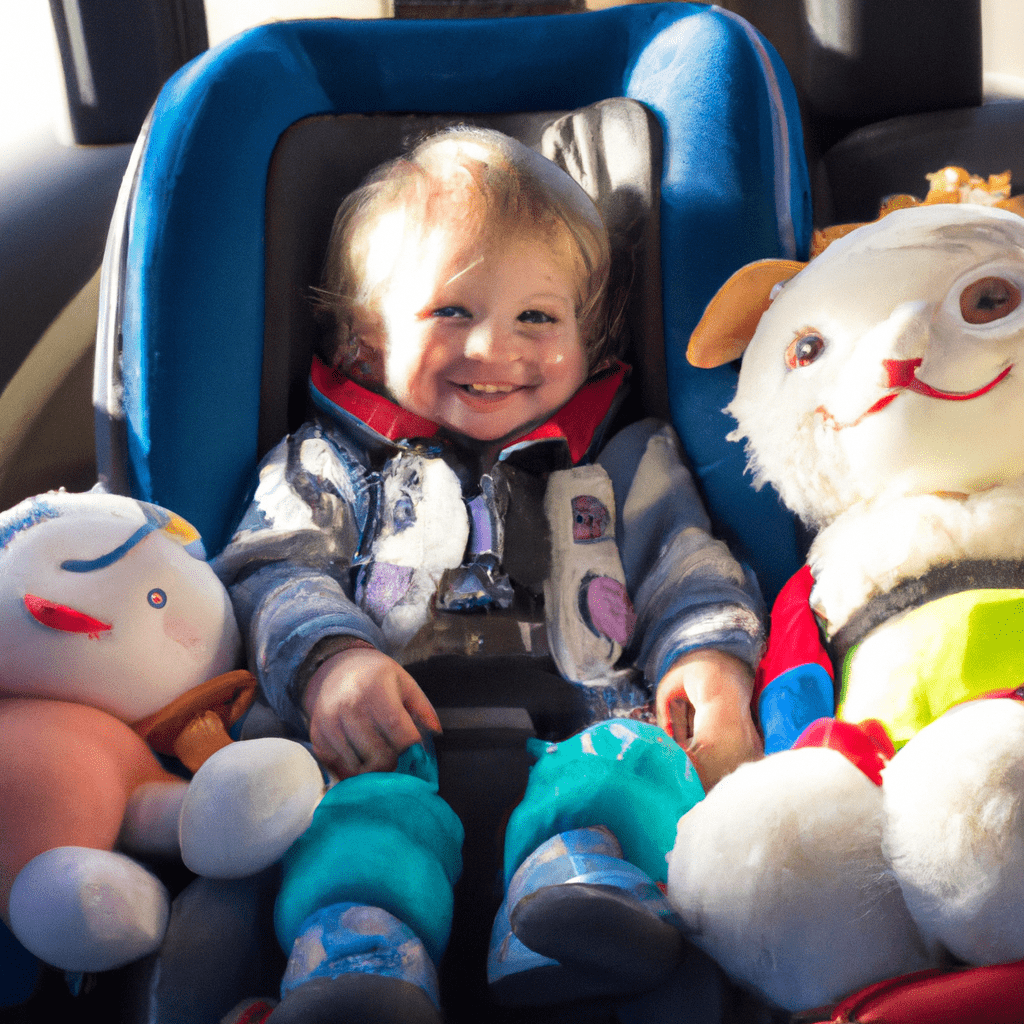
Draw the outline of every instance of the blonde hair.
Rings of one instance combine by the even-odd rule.
[[[328,324],[320,355],[328,364],[338,364],[358,342],[357,320],[373,314],[375,304],[403,255],[413,251],[431,229],[443,226],[457,229],[460,239],[487,243],[506,236],[537,236],[570,261],[577,284],[576,313],[580,336],[591,370],[613,352],[608,326],[607,297],[610,260],[609,236],[598,211],[581,186],[549,160],[510,137],[493,130],[462,126],[439,131],[417,144],[407,155],[380,166],[341,204],[335,218],[316,302]],[[384,253],[372,249],[374,232],[388,216],[394,215],[394,244]]]

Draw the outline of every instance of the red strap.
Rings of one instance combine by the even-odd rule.
[[[606,416],[630,369],[622,361],[615,361],[612,365],[594,375],[559,409],[546,421],[532,431],[510,442],[506,446],[537,440],[564,438],[568,444],[574,465],[584,458],[598,428]],[[338,369],[333,369],[314,356],[311,367],[310,376],[313,387],[337,406],[352,414],[376,432],[393,441],[417,437],[426,438],[434,436],[438,429],[437,424],[407,411],[392,401],[357,384]]]
[[[585,456],[597,429],[607,414],[629,370],[629,366],[617,360],[605,373],[595,375],[563,406],[552,415],[544,424],[513,442],[517,444],[535,440],[565,438],[568,443],[573,464],[579,463]]]
[[[312,361],[310,375],[313,386],[334,404],[352,414],[376,432],[392,440],[432,437],[438,430],[437,424],[407,411],[395,403],[357,384],[338,369],[332,368],[315,356]]]
[[[232,1022],[232,1024],[263,1024],[274,1010],[276,1005],[265,999],[256,999],[248,1006],[244,1008]]]

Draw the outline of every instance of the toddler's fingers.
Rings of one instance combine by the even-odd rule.
[[[656,701],[656,723],[683,746],[693,733],[693,721],[694,709],[682,686],[662,685],[657,692]]]
[[[342,733],[331,733],[311,728],[310,737],[314,754],[321,763],[337,778],[342,779],[356,775],[363,771],[361,759]]]
[[[376,717],[362,718],[353,717],[342,721],[342,727],[350,747],[358,761],[360,772],[392,771],[397,765],[399,755],[404,748],[394,737],[392,733]]]
[[[676,741],[680,745],[685,747],[694,735],[694,709],[692,704],[684,698],[677,698],[670,703],[668,709],[668,721],[666,730]]]
[[[442,726],[436,711],[430,701],[419,686],[409,677],[408,682],[402,689],[402,700],[404,706],[416,724],[417,738],[411,742],[418,742],[420,729],[437,734],[442,733]]]

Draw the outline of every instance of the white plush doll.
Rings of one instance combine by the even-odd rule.
[[[233,671],[241,645],[228,595],[206,562],[197,532],[179,517],[155,506],[114,495],[53,492],[24,502],[0,516],[0,912],[18,939],[41,960],[70,971],[100,971],[119,966],[154,951],[162,940],[169,913],[168,894],[156,876],[128,855],[179,856],[195,872],[216,877],[241,877],[274,862],[305,828],[324,789],[316,762],[300,744],[272,738],[232,743],[226,731],[253,699],[254,682],[247,672]],[[190,783],[161,767],[152,750],[178,757],[195,774]]]
[[[776,604],[760,699],[767,751],[788,747],[802,726],[822,713],[841,720],[791,748],[738,768],[682,819],[670,862],[669,896],[693,938],[737,980],[789,1011],[831,1004],[862,986],[924,967],[955,962],[988,966],[1024,957],[1024,702],[1024,578],[1024,219],[1005,210],[964,204],[899,209],[836,240],[807,265],[769,261],[740,270],[713,301],[690,342],[695,365],[712,366],[744,355],[736,395],[728,410],[739,423],[732,439],[745,439],[755,483],[772,482],[787,505],[817,532],[805,567]],[[834,694],[829,661],[817,644],[819,628],[829,647],[837,676]]]

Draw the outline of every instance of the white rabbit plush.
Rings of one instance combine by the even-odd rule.
[[[1024,579],[1024,219],[1002,208],[939,204],[897,210],[836,240],[807,265],[769,261],[740,270],[712,302],[691,341],[690,361],[708,367],[743,356],[736,397],[727,409],[739,424],[732,439],[745,439],[756,486],[769,481],[815,534],[806,564],[776,604],[760,702],[768,757],[735,770],[683,819],[670,861],[669,897],[695,941],[741,983],[790,1011],[822,1006],[881,979],[948,962],[988,965],[1024,959],[1024,702]],[[822,747],[805,738],[787,750],[800,728],[822,713],[841,720]],[[836,750],[852,746],[871,750],[867,765]],[[819,629],[837,670],[834,691],[828,658],[816,643]],[[789,650],[810,634],[818,653]]]
[[[322,774],[310,754],[298,743],[274,738],[231,743],[226,730],[251,702],[255,682],[245,671],[233,671],[240,652],[239,634],[226,591],[205,560],[199,536],[189,524],[166,510],[118,495],[53,492],[23,502],[0,516],[0,881],[0,912],[18,939],[39,958],[64,970],[101,972],[153,952],[160,944],[168,921],[169,897],[159,879],[130,855],[182,857],[191,870],[214,877],[242,877],[274,862],[306,827],[323,792]],[[178,757],[195,774],[190,782],[162,767],[152,750]]]

